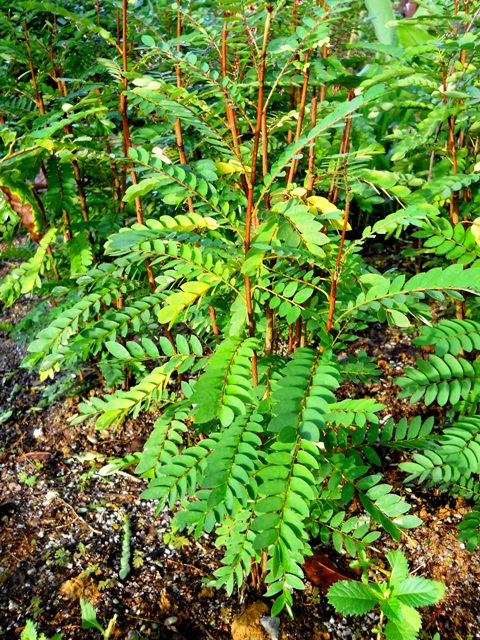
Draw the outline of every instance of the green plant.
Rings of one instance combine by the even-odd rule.
[[[28,472],[24,471],[20,471],[18,477],[18,479],[21,484],[25,484],[29,486],[33,486],[37,481],[38,477],[36,474],[29,475]]]
[[[47,637],[43,632],[39,634],[36,628],[35,624],[32,620],[28,619],[22,631],[20,638],[23,640],[60,640],[64,637],[61,633],[56,633],[49,639]]]
[[[100,632],[104,640],[108,640],[115,629],[116,625],[117,616],[116,614],[110,619],[106,628],[101,625],[97,619],[97,612],[91,603],[81,598],[80,601],[82,624],[82,629],[94,629]]]
[[[190,542],[189,538],[178,534],[173,531],[164,534],[163,539],[166,544],[174,547],[175,549],[180,550],[189,546]]]
[[[383,637],[389,640],[413,640],[418,637],[421,626],[421,617],[416,608],[435,604],[442,599],[446,588],[442,583],[417,576],[409,576],[408,563],[403,553],[399,551],[392,551],[386,555],[391,568],[387,581],[371,582],[366,580],[362,582],[348,581],[340,581],[331,586],[327,595],[329,601],[337,611],[347,615],[359,615],[364,614],[376,607],[380,608],[380,617],[377,633],[378,640]],[[389,619],[384,626],[385,618]]]
[[[122,542],[119,577],[122,581],[130,574],[131,567],[130,563],[131,559],[131,525],[129,515],[124,513],[123,520]]]
[[[63,567],[67,567],[70,562],[71,562],[72,556],[71,552],[69,550],[62,548],[58,548],[54,554],[55,562],[58,566]]]
[[[0,424],[4,424],[3,423],[8,421],[14,412],[11,410],[5,410],[0,413]]]
[[[114,3],[104,2],[105,16],[25,1],[4,23],[10,49],[6,79],[19,81],[29,103],[17,91],[6,109],[0,165],[5,205],[22,210],[19,222],[39,244],[35,253],[5,278],[0,295],[7,304],[34,290],[54,298],[48,320],[31,343],[24,367],[37,367],[43,380],[80,367],[96,375],[106,394],[85,399],[74,422],[93,421],[101,433],[148,409],[161,410],[136,468],[150,483],[143,496],[175,510],[174,531],[213,535],[225,556],[213,582],[231,593],[249,577],[266,583],[274,614],[292,610],[293,591],[304,587],[303,564],[316,537],[354,558],[362,558],[384,529],[398,542],[405,530],[419,524],[400,488],[396,491],[382,469],[383,449],[407,448],[413,459],[401,465],[411,476],[477,499],[478,447],[476,425],[465,418],[476,406],[478,362],[469,356],[476,348],[476,319],[478,285],[478,233],[472,216],[478,203],[478,126],[478,41],[469,12],[448,1],[423,8],[423,20],[386,25],[394,12],[388,2],[368,3],[371,15],[379,7],[385,20],[374,27],[381,43],[367,41],[373,30],[359,19],[360,5],[286,2],[239,6],[223,0],[219,3],[142,9],[132,17],[124,0],[121,40],[106,28],[114,24]],[[413,323],[427,325],[417,344],[436,342],[440,350],[406,370],[400,381],[403,397],[444,408],[447,417],[380,422],[385,407],[356,386],[355,397],[344,398],[346,385],[373,383],[383,374],[364,352],[355,353],[356,341],[375,322],[410,330]],[[380,270],[372,265],[368,248],[397,241],[416,262]],[[65,53],[57,30],[38,31],[35,21],[53,17],[62,23],[62,39],[70,35]],[[476,544],[477,506],[461,525],[463,537]],[[32,188],[32,184],[41,167],[48,177],[47,188]],[[457,320],[434,321],[433,306]],[[122,574],[127,575],[129,555],[124,544]],[[53,52],[48,61],[40,56],[43,49]]]

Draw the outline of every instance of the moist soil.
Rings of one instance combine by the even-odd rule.
[[[293,620],[282,614],[279,620],[268,618],[271,602],[249,584],[232,598],[207,586],[213,571],[220,566],[221,555],[207,535],[196,541],[170,533],[171,512],[155,513],[155,504],[140,499],[146,483],[134,474],[134,467],[106,476],[104,467],[110,460],[140,451],[158,414],[145,413],[104,437],[91,427],[69,423],[80,397],[45,403],[37,375],[18,367],[25,354],[7,331],[0,332],[0,421],[0,498],[0,639],[18,639],[28,619],[35,620],[36,628],[49,638],[58,631],[67,640],[102,637],[96,629],[82,629],[80,597],[93,604],[98,621],[105,628],[112,619],[110,638],[134,639],[198,639],[233,640],[375,638],[376,614],[355,618],[338,616],[328,604],[324,594],[331,571],[351,576],[347,561],[332,550],[318,546],[315,557],[309,564],[306,590],[296,595]],[[406,492],[413,511],[425,524],[407,534],[400,544],[415,574],[440,580],[447,584],[447,595],[439,605],[422,610],[424,625],[421,638],[433,638],[438,631],[442,639],[471,640],[480,636],[480,552],[469,553],[457,539],[455,525],[469,509],[468,503],[419,486],[403,489],[396,459],[385,457],[384,472],[397,491]],[[387,405],[386,414],[398,419],[414,412],[405,400],[399,400],[394,378],[418,356],[407,335],[378,326],[361,345],[383,370],[381,381],[373,385],[343,387],[345,397],[362,394]],[[130,555],[131,571],[121,580],[119,573],[126,519],[131,528]],[[1,328],[16,324],[29,309],[24,302],[4,310]],[[398,546],[385,536],[375,543],[379,556]]]

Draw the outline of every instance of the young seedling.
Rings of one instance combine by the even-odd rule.
[[[105,628],[97,621],[97,613],[93,605],[84,599],[80,599],[82,622],[82,629],[95,629],[101,633],[104,640],[108,640],[115,628],[117,616],[115,614],[110,620],[106,628]]]
[[[409,568],[407,560],[401,551],[392,551],[386,555],[391,568],[390,576],[385,582],[377,583],[368,581],[364,582],[357,582],[348,580],[336,582],[328,591],[327,598],[338,612],[348,615],[363,615],[378,606],[380,610],[380,617],[377,632],[377,640],[415,640],[421,628],[421,616],[416,608],[435,604],[441,600],[445,591],[445,586],[440,582],[417,576],[409,576]],[[384,626],[385,617],[389,619]]]
[[[48,640],[47,636],[43,633],[38,633],[34,622],[30,618],[26,622],[25,626],[21,633],[20,640]],[[51,640],[62,640],[62,634],[57,633],[49,639]]]

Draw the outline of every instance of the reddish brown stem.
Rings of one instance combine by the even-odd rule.
[[[345,122],[342,132],[342,136],[340,145],[339,154],[344,157],[339,162],[336,167],[333,174],[328,196],[328,198],[332,203],[336,203],[339,193],[339,188],[338,179],[340,172],[344,173],[347,162],[347,156],[350,144],[351,124],[351,118],[348,118]],[[354,91],[350,91],[348,97],[349,102],[355,96]]]
[[[179,154],[180,164],[187,165],[187,160],[184,147],[183,134],[180,117],[176,117],[174,128],[176,137],[176,142]],[[180,39],[182,35],[182,15],[180,9],[180,0],[177,4],[178,8],[177,15],[177,38]],[[183,83],[180,65],[176,64],[176,80],[177,88],[183,88]],[[193,198],[189,195],[187,202],[190,214],[194,212]],[[181,52],[181,46],[179,42],[177,45],[177,51]]]
[[[45,108],[42,93],[38,87],[35,70],[33,65],[32,58],[32,54],[29,37],[28,31],[28,27],[26,19],[24,19],[24,27],[25,41],[27,53],[27,57],[31,76],[32,85],[34,90],[35,98],[39,112],[43,117],[45,114]]]
[[[308,171],[307,190],[306,197],[312,196],[315,179],[315,175],[314,171],[315,167],[315,137],[310,144],[308,162]],[[311,124],[312,128],[316,125],[317,110],[317,106],[318,100],[316,96],[313,96],[311,104]]]
[[[240,136],[238,126],[236,113],[229,100],[227,91],[225,90],[224,94],[225,98],[225,108],[228,126],[230,130],[232,138],[232,148],[236,158],[241,165],[243,165],[240,149]],[[221,68],[222,78],[228,78],[228,65],[227,42],[227,25],[225,21],[222,28],[221,59]],[[246,177],[243,173],[240,176],[241,185],[246,195],[248,192],[248,185]]]
[[[268,173],[269,168],[268,157],[268,133],[266,113],[264,112],[262,115],[261,131],[262,151],[262,173],[264,179]],[[264,197],[264,204],[265,210],[270,210],[270,194],[267,190]]]
[[[265,343],[265,353],[269,354],[273,353],[275,342],[275,311],[271,309],[268,300],[265,307],[266,324]],[[264,178],[268,173],[269,169],[268,156],[268,132],[266,114],[265,111],[262,116],[261,132],[262,150],[262,174]],[[267,190],[264,197],[264,207],[265,211],[269,211],[271,206],[270,199],[270,194]],[[273,265],[276,260],[269,260],[268,262]]]
[[[266,322],[265,345],[265,354],[269,354],[273,353],[274,348],[275,336],[275,312],[270,307],[268,301],[267,301],[265,309]]]
[[[261,132],[262,121],[264,110],[264,91],[266,60],[266,54],[270,28],[271,18],[272,6],[268,4],[264,30],[264,35],[258,70],[258,84],[257,107],[256,123],[254,132],[252,153],[251,158],[251,169],[248,184],[248,190],[246,216],[245,225],[244,252],[246,256],[250,248],[251,243],[252,221],[255,215],[254,208],[254,189],[256,174],[256,168]],[[254,319],[250,276],[244,275],[248,331],[251,337],[255,337],[255,326]],[[255,352],[252,358],[252,382],[255,387],[258,383],[257,356]]]
[[[180,163],[184,165],[188,164],[184,148],[183,137],[183,132],[180,118],[177,117],[174,125],[174,129],[176,137],[176,141],[179,154]],[[219,335],[218,327],[217,327],[215,319],[215,309],[210,304],[209,311],[211,322],[213,332],[215,336]],[[182,34],[182,17],[180,9],[180,2],[178,2],[177,21],[177,37],[180,38]],[[176,66],[176,80],[178,88],[182,88],[183,84],[180,66],[178,63]],[[190,195],[187,199],[188,208],[190,213],[194,213],[194,205],[192,197]],[[172,334],[169,331],[166,335],[174,347],[176,347]],[[177,50],[181,52],[181,45],[177,44]],[[167,325],[164,325],[164,329],[168,332]]]
[[[97,16],[97,24],[100,28],[101,24],[101,17],[100,4],[99,0],[96,0],[95,4],[96,8]]]
[[[128,15],[127,8],[128,0],[122,0],[122,63],[123,67],[122,90],[120,97],[120,110],[122,122],[122,135],[123,152],[126,159],[130,157],[131,140],[127,110],[127,97],[128,81],[127,77],[128,67],[128,58],[127,54],[128,48],[128,36],[127,32],[128,24]],[[145,263],[148,281],[152,291],[155,291],[156,285],[152,268],[149,259]],[[135,197],[135,205],[136,215],[138,223],[143,224],[143,211],[140,197]],[[127,167],[125,164],[122,176],[122,202],[126,187],[126,173]],[[130,174],[133,186],[138,184],[138,178],[130,162]]]
[[[85,192],[83,186],[83,182],[79,166],[77,160],[73,158],[72,162],[72,166],[76,183],[82,214],[83,219],[85,222],[89,222],[89,217],[86,197]],[[68,128],[71,130],[71,127]]]
[[[187,164],[187,161],[184,148],[182,131],[180,117],[176,118],[175,126],[176,140],[181,164]],[[182,17],[180,9],[181,4],[179,0],[177,4],[178,8],[177,15],[177,39],[180,40],[182,33]],[[182,88],[183,86],[180,64],[176,63],[176,82],[177,88]],[[180,42],[177,45],[177,51],[181,53],[181,47]]]
[[[346,192],[344,217],[341,236],[334,271],[332,275],[332,279],[329,297],[329,306],[328,315],[326,323],[326,330],[328,334],[330,333],[333,325],[333,320],[335,308],[337,287],[338,279],[346,233],[348,226],[348,222],[350,203],[350,194],[348,186],[346,184]]]
[[[28,27],[26,19],[24,21],[24,30],[28,61],[31,74],[32,85],[34,89],[38,110],[41,116],[44,116],[46,113],[42,94],[38,87],[35,71],[32,60],[32,55],[28,31]],[[63,209],[63,216],[65,224],[64,237],[66,241],[70,240],[72,237],[69,213]],[[49,252],[56,277],[57,277],[58,273],[54,264],[52,251],[49,246]]]
[[[89,218],[87,202],[85,192],[83,186],[83,182],[78,162],[74,157],[72,160],[72,167],[77,188],[78,195],[83,218],[85,222],[89,222]],[[50,45],[49,52],[50,58],[52,65],[52,74],[57,86],[58,91],[61,97],[66,97],[67,94],[65,85],[60,82],[59,80],[52,47]],[[67,135],[73,135],[73,130],[71,124],[67,124],[63,127]],[[93,243],[89,232],[88,237],[91,245]]]
[[[294,349],[294,342],[293,325],[291,324],[289,325],[288,344],[288,353],[292,353]]]
[[[302,326],[302,318],[300,317],[296,320],[295,327],[295,338],[294,343],[295,349],[299,348],[301,346]]]
[[[450,115],[448,119],[448,149],[452,164],[453,171],[454,175],[458,174],[457,143],[455,136],[456,118],[454,115]],[[453,191],[450,197],[450,220],[452,225],[458,224],[460,220],[460,193],[457,191]],[[456,314],[456,319],[463,320],[465,312],[464,302],[460,300],[455,300]],[[459,54],[459,61],[466,65],[466,49]],[[444,102],[447,102],[446,92],[447,86],[446,77],[446,73],[444,70]],[[454,1],[454,15],[458,15],[459,5],[458,0]],[[461,148],[464,144],[464,137],[461,131],[458,144]],[[469,8],[467,3],[465,3],[465,11],[468,13]],[[455,24],[453,31],[457,34],[457,24]]]
[[[267,15],[265,25],[263,44],[260,58],[260,62],[258,76],[258,82],[257,109],[256,122],[253,139],[253,145],[251,159],[251,168],[250,177],[248,183],[248,193],[246,215],[246,222],[245,239],[244,243],[245,253],[250,249],[252,225],[252,220],[254,213],[254,203],[253,199],[256,174],[256,170],[261,132],[263,114],[265,73],[266,63],[266,52],[269,34],[272,7],[267,8]]]
[[[63,212],[63,216],[65,224],[64,235],[65,241],[68,241],[72,239],[71,227],[69,214],[68,213],[64,208]]]
[[[219,336],[220,334],[216,320],[216,313],[215,309],[211,304],[208,309],[209,309],[210,322],[214,336]]]
[[[300,97],[298,118],[295,136],[295,142],[299,140],[303,124],[306,102],[309,80],[310,69],[309,60],[309,52],[307,52],[305,56],[305,63],[303,82]],[[299,162],[298,160],[293,160],[287,177],[287,188],[294,180]]]
[[[47,248],[47,255],[48,253],[50,259],[53,272],[56,280],[59,281],[61,280],[60,275],[56,266],[52,249],[50,245]]]
[[[350,138],[352,122],[349,118],[346,124],[344,149],[343,151],[344,157],[342,161],[342,170],[345,170],[347,162],[347,155],[349,148],[350,142]],[[333,196],[332,203],[336,203],[338,199],[340,187],[340,184],[337,182]]]
[[[449,116],[448,120],[449,126],[448,145],[454,174],[458,174],[458,169],[457,154],[455,136],[455,116]],[[457,192],[452,192],[450,199],[450,219],[453,226],[459,223],[459,200]]]
[[[325,84],[323,84],[320,89],[320,103],[324,102],[326,95],[326,90],[327,88]],[[324,61],[328,58],[328,47],[326,44],[322,46],[322,51],[321,56]],[[328,19],[329,16],[328,11],[328,6],[326,0],[323,0],[323,8],[326,14],[324,19]],[[318,3],[320,6],[320,1]]]
[[[292,87],[290,87],[289,96],[289,111],[293,111],[295,107],[295,89],[292,85]],[[291,144],[293,140],[293,132],[290,128],[287,133],[287,144]]]

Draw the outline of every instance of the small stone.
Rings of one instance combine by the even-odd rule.
[[[278,617],[265,616],[260,619],[260,623],[267,633],[272,640],[278,640],[280,631],[280,618]]]

